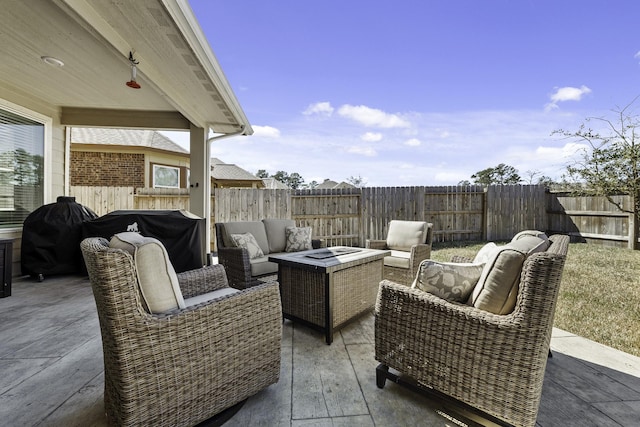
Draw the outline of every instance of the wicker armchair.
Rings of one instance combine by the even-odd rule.
[[[495,422],[523,426],[534,426],[540,401],[558,292],[569,241],[569,236],[554,235],[550,239],[552,243],[546,252],[531,254],[524,262],[514,311],[506,315],[496,315],[459,303],[449,302],[432,294],[387,281],[381,282],[375,312],[375,358],[381,363],[376,370],[377,386],[383,388],[387,378],[401,384],[412,383],[423,391],[453,400]],[[391,373],[388,368],[396,370],[399,374]]]
[[[105,375],[104,402],[109,423],[115,425],[189,426],[197,424],[246,399],[279,379],[281,350],[282,317],[278,283],[268,284],[214,299],[163,314],[149,314],[141,302],[135,266],[132,256],[125,251],[109,248],[109,242],[101,238],[90,238],[82,241],[81,246],[97,306],[102,337]],[[177,274],[182,294],[187,298],[228,287],[224,269],[220,264]]]
[[[366,248],[386,250],[392,250],[392,254],[384,259],[383,276],[387,280],[406,285],[410,285],[415,277],[419,266],[422,261],[430,258],[433,238],[433,224],[425,222],[415,221],[406,221],[392,220],[389,224],[388,235],[386,240],[379,240],[367,239],[365,244]],[[407,228],[415,230],[418,229],[422,232],[422,237],[419,242],[409,242],[405,244],[402,240],[405,240]]]

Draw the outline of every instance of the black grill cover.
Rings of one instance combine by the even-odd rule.
[[[98,217],[92,210],[80,204],[75,202],[75,197],[61,197],[57,197],[57,202],[41,206],[26,217],[23,226],[21,248],[21,264],[22,274],[34,276],[78,273],[84,271],[84,264],[79,244],[82,237],[82,223]]]
[[[146,237],[153,237],[161,241],[167,250],[170,260],[176,272],[181,272],[202,267],[202,241],[204,234],[205,220],[190,213],[182,210],[118,210],[82,224],[82,230],[83,238],[90,237],[102,237],[109,239],[115,234],[127,231],[135,231]]]

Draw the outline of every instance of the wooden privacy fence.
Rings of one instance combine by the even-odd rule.
[[[488,240],[507,240],[522,229],[536,229],[569,234],[580,240],[626,247],[632,246],[633,217],[619,211],[604,198],[590,197],[577,197],[564,193],[548,193],[542,186],[510,185],[484,188],[479,186],[405,187],[382,187],[324,190],[216,189],[212,197],[211,248],[215,250],[214,222],[261,220],[263,218],[292,218],[299,226],[311,226],[315,237],[325,239],[329,245],[364,246],[366,239],[385,239],[391,219],[422,220],[434,223],[434,241]],[[189,190],[157,189],[141,189],[113,187],[71,187],[71,196],[100,215],[119,209],[189,209]],[[631,203],[627,196],[619,196],[618,201],[629,208]]]

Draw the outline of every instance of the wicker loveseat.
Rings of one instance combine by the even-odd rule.
[[[514,299],[514,307],[508,314],[497,314],[483,310],[463,302],[452,302],[420,289],[401,285],[386,280],[381,282],[375,310],[375,357],[380,363],[376,371],[378,387],[383,388],[387,378],[402,384],[417,384],[418,388],[441,397],[451,398],[466,408],[481,412],[484,417],[498,423],[525,426],[535,425],[542,389],[557,298],[569,240],[568,236],[554,235],[549,238],[550,245],[546,251],[534,253],[527,256],[517,277]]]
[[[303,246],[294,248],[294,250],[317,248],[322,247],[322,241],[311,239],[311,229],[307,227],[296,227],[295,220],[285,219],[264,219],[260,221],[240,221],[215,224],[218,262],[225,267],[230,285],[238,289],[244,289],[264,283],[265,279],[275,275],[278,271],[278,264],[268,261],[268,256],[285,252],[290,244],[297,243],[289,237],[298,232],[306,233],[308,240]],[[253,253],[251,244],[247,247],[238,246],[233,237],[249,233],[255,240],[253,246],[259,253]]]
[[[96,303],[101,330],[104,360],[104,394],[105,410],[110,425],[193,426],[240,402],[279,380],[281,351],[282,317],[278,283],[267,284],[242,291],[229,288],[223,266],[215,265],[172,275],[178,280],[184,307],[153,314],[148,311],[160,300],[151,299],[148,288],[142,296],[143,271],[138,260],[143,256],[141,249],[133,255],[125,250],[113,248],[104,238],[89,238],[82,241],[81,245]],[[154,281],[169,265],[152,259],[151,270],[145,272]],[[155,246],[156,253],[164,249]]]

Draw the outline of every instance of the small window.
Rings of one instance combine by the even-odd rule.
[[[153,188],[180,188],[180,169],[176,167],[157,165],[153,165]]]

